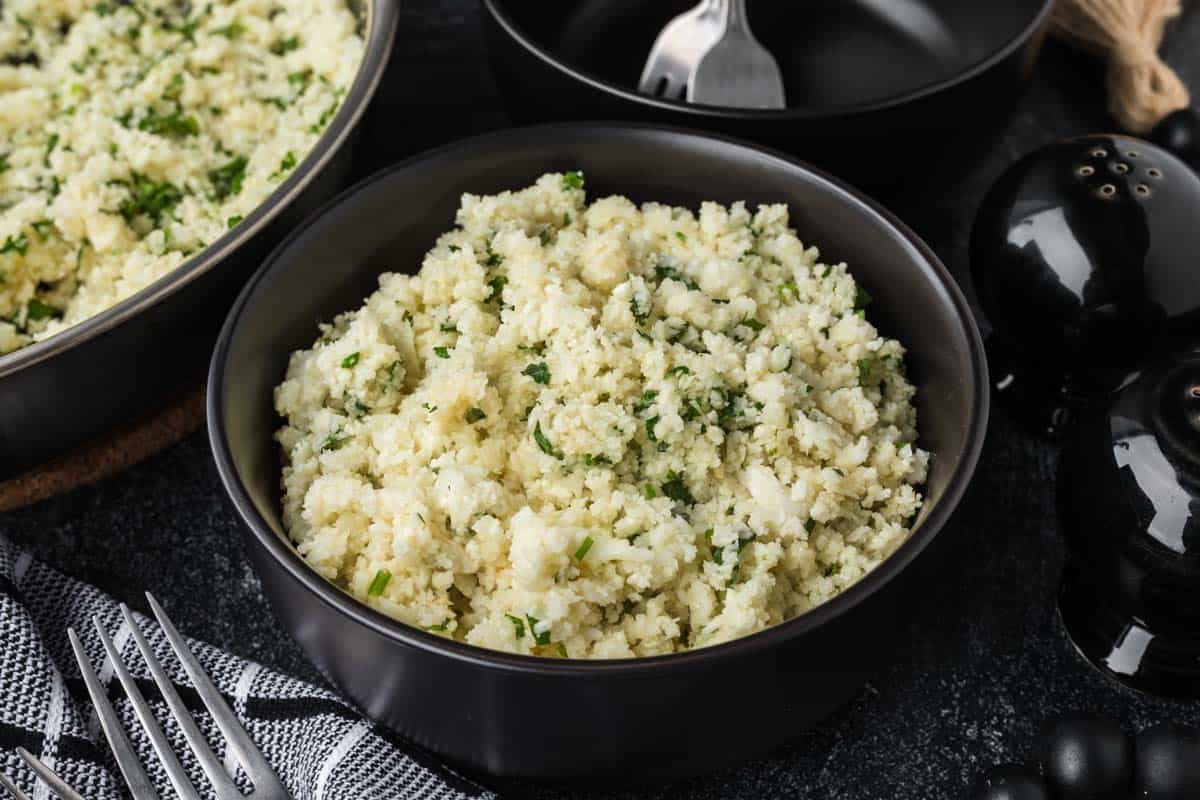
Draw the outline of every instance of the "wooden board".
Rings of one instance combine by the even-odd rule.
[[[64,457],[43,465],[15,478],[0,482],[0,512],[11,511],[110,477],[159,452],[200,428],[204,421],[204,386],[200,385],[154,415],[116,430],[106,437]]]

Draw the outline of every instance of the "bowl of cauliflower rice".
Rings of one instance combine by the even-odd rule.
[[[853,191],[790,159],[727,140],[665,129],[575,124],[481,136],[398,166],[348,192],[280,247],[243,293],[222,334],[208,383],[210,434],[221,475],[243,520],[253,559],[276,609],[318,666],[373,716],[448,758],[497,773],[624,782],[688,775],[778,744],[843,703],[885,660],[938,551],[924,554],[960,498],[977,459],[987,415],[986,368],[967,305],[937,258],[902,225]]]
[[[214,0],[210,2],[14,0],[0,4],[0,376],[10,401],[0,405],[1,477],[94,436],[118,418],[130,418],[175,388],[177,373],[196,366],[194,354],[208,349],[220,303],[249,269],[283,233],[277,219],[325,201],[345,173],[345,158],[335,158],[365,107],[390,49],[395,13],[388,5],[357,0]],[[134,318],[133,333],[114,330]]]

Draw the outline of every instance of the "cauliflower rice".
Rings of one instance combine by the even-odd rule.
[[[333,115],[359,67],[364,48],[356,19],[343,0],[4,0],[0,5],[0,354],[11,351],[92,316],[170,272],[249,214],[299,164]]]
[[[914,389],[905,378],[900,343],[882,337],[865,317],[866,298],[843,264],[827,265],[789,229],[787,207],[704,204],[699,212],[610,196],[586,205],[581,174],[545,175],[528,189],[486,197],[463,195],[455,229],[440,238],[416,275],[384,274],[363,307],[324,325],[313,349],[294,353],[274,404],[287,423],[276,435],[284,451],[283,518],[297,549],[313,568],[363,602],[405,623],[486,648],[548,656],[600,658],[661,655],[744,636],[802,613],[856,582],[906,540],[930,456],[915,446]]]

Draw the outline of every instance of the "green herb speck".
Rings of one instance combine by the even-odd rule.
[[[531,363],[520,373],[529,377],[536,383],[543,385],[548,385],[550,380],[550,372],[547,363],[543,362]]]
[[[594,541],[592,537],[588,536],[582,542],[574,553],[574,559],[577,561],[581,561],[586,555],[593,545]]]
[[[355,352],[348,355],[342,360],[341,365],[344,368],[351,369],[357,365],[360,359],[360,352]]]
[[[368,589],[368,595],[375,597],[382,595],[393,575],[387,569],[379,569],[375,575]]]

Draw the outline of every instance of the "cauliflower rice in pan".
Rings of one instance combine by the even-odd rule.
[[[881,337],[865,316],[868,299],[842,264],[826,264],[790,230],[787,207],[704,204],[698,212],[611,196],[586,204],[581,173],[545,175],[528,189],[491,196],[463,195],[456,229],[440,237],[416,275],[384,274],[363,307],[324,325],[313,348],[294,353],[274,403],[287,424],[276,434],[284,453],[284,522],[300,553],[313,568],[363,602],[405,623],[482,647],[547,656],[601,658],[659,655],[717,643],[762,630],[826,601],[873,569],[907,538],[930,457],[916,446],[916,417],[899,342]]]
[[[12,351],[92,316],[165,275],[249,214],[298,165],[331,119],[358,70],[365,47],[345,0],[4,0],[0,5],[0,354]]]

